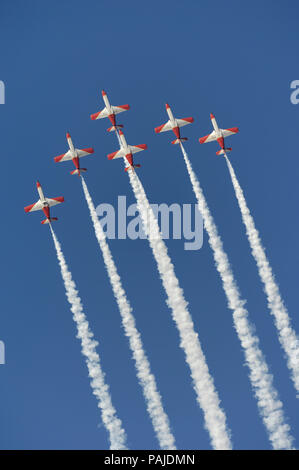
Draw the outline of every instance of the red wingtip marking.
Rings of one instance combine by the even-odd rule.
[[[31,205],[24,207],[24,211],[27,213],[31,211],[31,210],[34,206],[36,204],[31,204]]]
[[[37,188],[41,187],[41,185],[38,180],[36,184]]]
[[[66,136],[67,139],[71,137],[69,133],[67,133]]]
[[[232,128],[226,129],[232,132],[237,133],[239,132],[239,128],[238,127],[234,127]]]
[[[187,118],[183,118],[181,119],[187,122],[192,123],[194,122],[194,118],[193,117],[189,117]]]
[[[170,107],[168,103],[166,103],[166,109],[170,109]]]
[[[96,120],[98,115],[101,113],[98,112],[90,115],[91,120]]]
[[[102,96],[103,96],[107,95],[105,91],[103,89],[102,91]]]
[[[53,197],[55,198],[50,198],[58,202],[62,202],[60,203],[64,202],[64,197]]]
[[[163,128],[165,125],[164,123],[163,125],[159,126],[154,129],[156,133],[160,133]]]
[[[108,160],[112,160],[118,152],[118,151],[111,153],[107,155]]]
[[[126,104],[124,105],[118,105],[118,107],[123,109],[128,110],[130,109],[130,105]]]
[[[86,149],[81,149],[84,151],[90,154],[94,153],[94,149],[92,148],[84,148]]]
[[[64,154],[54,157],[54,161],[57,162],[61,161],[65,154]]]
[[[211,113],[210,114],[210,118],[213,119],[216,117]]]

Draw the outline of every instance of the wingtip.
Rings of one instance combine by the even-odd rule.
[[[68,131],[66,134],[66,138],[69,139],[71,137]]]
[[[39,181],[37,181],[36,184],[37,188],[41,187],[41,185]]]
[[[165,104],[166,108],[166,109],[170,109],[170,107],[168,103]]]
[[[210,117],[211,119],[215,119],[215,115],[214,117],[213,113],[210,113]]]
[[[103,96],[107,95],[105,91],[106,90],[102,90],[102,96]]]

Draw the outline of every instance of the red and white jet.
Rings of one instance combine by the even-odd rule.
[[[91,148],[79,149],[75,149],[70,135],[68,132],[66,135],[69,147],[69,150],[65,153],[61,155],[54,157],[54,161],[57,162],[61,162],[69,160],[72,160],[76,168],[76,169],[70,172],[72,176],[73,175],[78,174],[76,175],[80,176],[81,172],[85,172],[88,170],[85,168],[81,168],[80,165],[79,158],[89,155],[93,154],[95,149]]]
[[[231,147],[225,147],[224,142],[224,138],[231,135],[238,133],[239,129],[236,127],[225,129],[219,129],[214,115],[211,113],[210,115],[212,123],[214,130],[210,134],[203,137],[199,139],[200,144],[215,141],[217,140],[221,148],[220,150],[215,153],[218,155],[222,155],[229,151],[233,150],[232,149]]]
[[[173,115],[170,106],[166,102],[166,110],[168,114],[169,118],[169,120],[164,124],[155,128],[155,132],[158,133],[172,130],[177,138],[175,140],[170,143],[174,144],[178,144],[182,141],[186,141],[187,139],[188,138],[181,137],[180,134],[180,127],[182,127],[189,124],[194,122],[194,119],[191,117],[179,119],[176,119]]]
[[[52,221],[59,220],[55,217],[50,217],[50,207],[51,207],[60,203],[64,202],[64,197],[60,197],[50,198],[45,197],[43,193],[42,188],[39,182],[37,180],[37,189],[39,196],[40,199],[35,203],[25,207],[24,209],[26,213],[41,210],[43,211],[46,217],[47,218],[40,223],[44,224],[51,223]]]
[[[118,129],[123,128],[123,125],[119,124],[116,124],[116,121],[115,116],[120,113],[130,109],[130,107],[128,104],[116,106],[111,106],[106,93],[103,89],[102,94],[105,105],[104,109],[98,112],[93,114],[90,116],[92,120],[102,119],[103,118],[107,118],[111,121],[112,125],[111,127],[107,129],[108,132],[115,131]]]
[[[147,145],[145,144],[138,145],[132,146],[127,144],[125,137],[122,131],[120,129],[119,134],[120,146],[120,150],[117,151],[113,153],[107,155],[107,159],[111,160],[122,157],[126,158],[127,161],[129,165],[125,167],[125,171],[128,171],[129,169],[134,170],[135,167],[139,168],[142,166],[139,164],[134,164],[133,159],[133,154],[134,154],[143,150],[147,149]]]

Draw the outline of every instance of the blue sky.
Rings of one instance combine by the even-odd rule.
[[[133,449],[157,448],[157,442],[145,408],[141,390],[137,383],[131,354],[120,324],[120,317],[102,261],[78,178],[70,176],[71,164],[55,165],[52,158],[66,150],[65,132],[70,132],[77,147],[95,147],[96,154],[83,162],[88,168],[86,180],[96,205],[104,202],[116,204],[118,195],[126,195],[128,204],[135,202],[121,161],[109,162],[105,155],[118,149],[115,137],[106,132],[109,122],[89,120],[89,115],[103,107],[100,91],[104,87],[114,105],[129,103],[132,109],[118,119],[124,124],[128,142],[132,144],[148,143],[148,149],[136,158],[142,165],[139,174],[151,203],[194,203],[194,198],[179,147],[170,145],[171,134],[155,135],[153,128],[166,121],[165,102],[169,102],[178,117],[194,116],[194,124],[185,128],[183,134],[189,139],[185,146],[216,221],[242,294],[257,331],[297,445],[299,441],[298,404],[248,244],[224,160],[216,156],[217,144],[201,146],[197,139],[212,130],[208,113],[213,112],[222,127],[240,126],[240,133],[227,141],[233,148],[231,159],[259,229],[295,329],[299,332],[298,307],[298,141],[299,107],[290,103],[290,82],[298,78],[298,3],[294,1],[226,1],[103,2],[14,0],[0,3],[0,79],[6,83],[6,104],[0,106],[2,169],[1,294],[0,338],[6,345],[6,365],[0,365],[0,445],[2,449],[107,448],[108,441],[90,385],[65,293],[48,227],[40,225],[41,213],[25,215],[22,207],[37,200],[35,181],[40,180],[48,196],[65,196],[65,203],[53,211],[59,218],[55,228],[79,291],[91,327],[100,344],[98,349],[115,406],[127,432],[129,446]],[[227,416],[235,449],[269,449],[270,445],[251,391],[244,360],[205,234],[203,246],[199,251],[184,251],[183,240],[169,240],[167,244]],[[147,241],[113,240],[110,245],[135,315],[178,446],[182,449],[210,449],[210,443],[190,382],[189,374],[151,252]]]

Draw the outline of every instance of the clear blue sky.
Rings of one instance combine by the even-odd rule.
[[[6,104],[0,106],[2,231],[0,340],[5,342],[7,363],[0,366],[0,447],[4,449],[51,448],[107,448],[108,441],[90,385],[65,293],[48,227],[40,225],[41,213],[25,215],[22,208],[38,199],[34,182],[39,178],[49,196],[65,196],[65,203],[52,211],[60,218],[55,227],[79,290],[91,327],[100,343],[99,350],[114,404],[127,432],[129,446],[133,449],[158,447],[136,378],[130,351],[120,325],[120,317],[102,261],[78,178],[70,176],[71,164],[55,164],[52,158],[66,150],[65,132],[70,132],[77,147],[95,147],[96,155],[83,160],[88,168],[86,180],[96,205],[102,202],[116,203],[118,195],[126,195],[129,203],[135,202],[121,161],[109,162],[105,155],[118,149],[115,136],[106,132],[109,122],[89,120],[89,115],[103,107],[100,91],[104,87],[114,104],[131,104],[131,110],[118,119],[124,124],[128,142],[132,144],[148,143],[148,150],[138,155],[139,173],[151,202],[192,203],[194,198],[179,149],[169,143],[174,137],[169,134],[154,135],[153,128],[166,120],[165,101],[170,102],[177,117],[193,116],[196,122],[182,133],[189,138],[186,148],[204,190],[259,337],[298,447],[299,443],[298,404],[250,251],[224,160],[216,156],[217,144],[200,145],[197,139],[211,131],[209,113],[213,112],[222,127],[240,126],[240,133],[227,141],[233,148],[231,159],[245,192],[295,327],[299,331],[298,306],[298,170],[298,139],[299,107],[290,103],[290,82],[298,78],[298,1],[155,1],[150,2],[54,1],[14,1],[0,3],[0,78],[6,84]],[[202,249],[196,252],[183,250],[183,241],[173,240],[167,244],[227,416],[235,449],[270,448],[250,387],[244,360],[209,246],[205,235]],[[189,374],[151,252],[146,241],[114,240],[110,245],[135,315],[178,446],[183,449],[210,449],[209,441],[190,381]]]

